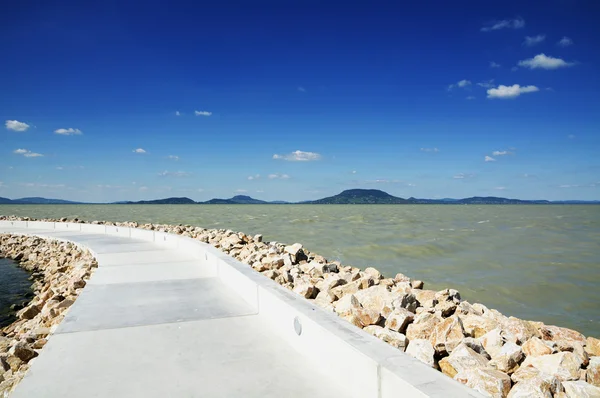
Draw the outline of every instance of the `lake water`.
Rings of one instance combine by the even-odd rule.
[[[28,279],[30,274],[18,266],[17,263],[9,259],[0,258],[0,328],[10,324],[14,319],[14,312],[9,308],[13,304],[22,303],[31,299],[24,298],[26,294],[32,292],[31,287],[32,282]]]
[[[480,302],[507,315],[573,328],[590,335],[600,337],[600,205],[537,206],[377,205],[143,205],[0,205],[0,214],[36,217],[76,217],[86,220],[129,221],[193,225],[208,228],[224,228],[251,234],[262,233],[266,239],[287,243],[299,242],[309,249],[330,259],[340,260],[343,264],[361,267],[374,266],[387,276],[401,272],[413,278],[423,279],[429,289],[456,288],[469,302]]]

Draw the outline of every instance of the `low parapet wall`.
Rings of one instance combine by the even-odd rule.
[[[376,398],[399,397],[483,397],[479,393],[455,381],[352,325],[334,314],[325,311],[253,270],[249,267],[208,244],[187,237],[162,232],[117,226],[88,224],[30,221],[0,221],[0,230],[4,227],[15,227],[31,229],[33,234],[43,235],[43,233],[34,233],[34,229],[95,233],[145,240],[156,244],[183,251],[197,259],[199,266],[210,267],[224,284],[228,286],[256,310],[258,314],[296,350],[309,359],[313,365],[346,389],[346,396]]]

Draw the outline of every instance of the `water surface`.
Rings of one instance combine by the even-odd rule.
[[[9,308],[13,304],[19,304],[29,300],[25,298],[25,295],[32,292],[31,287],[32,282],[28,279],[30,275],[27,271],[19,267],[15,261],[4,258],[0,258],[0,328],[5,326],[14,321],[14,311]]]
[[[183,224],[263,234],[265,239],[289,243],[300,242],[310,250],[348,265],[361,267],[374,266],[390,277],[399,272],[425,281],[428,288],[435,289],[450,287],[458,289],[464,298],[472,302],[480,302],[505,314],[573,328],[600,338],[600,206],[590,205],[523,206],[397,205],[0,205],[0,214],[36,217],[77,217],[81,219]]]

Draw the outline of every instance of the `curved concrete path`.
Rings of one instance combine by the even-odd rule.
[[[481,397],[477,393],[444,376],[329,313],[323,311],[214,248],[191,239],[157,232],[95,225],[0,221],[0,232],[29,234],[72,241],[90,249],[98,260],[99,266],[78,298],[12,395],[16,398],[47,397],[307,397]]]

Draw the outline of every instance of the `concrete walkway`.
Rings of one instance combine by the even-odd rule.
[[[69,240],[86,246],[96,253],[99,266],[60,326],[36,359],[27,375],[11,396],[16,398],[49,397],[290,397],[343,397],[344,388],[318,370],[267,325],[250,305],[223,283],[215,274],[215,270],[181,251],[146,241],[94,233],[2,226],[0,232],[32,234]]]

